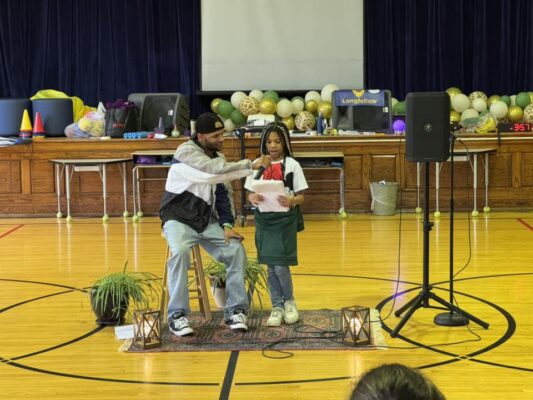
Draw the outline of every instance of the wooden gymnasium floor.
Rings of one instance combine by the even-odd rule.
[[[465,212],[455,215],[455,257],[457,270],[466,265],[454,285],[459,306],[491,325],[487,331],[476,324],[452,328],[433,325],[433,317],[439,310],[418,309],[400,332],[402,338],[393,339],[385,332],[388,350],[300,351],[285,359],[266,358],[258,351],[137,354],[121,353],[112,328],[97,329],[87,296],[81,289],[86,288],[101,274],[119,270],[127,259],[132,270],[149,271],[161,275],[166,246],[156,218],[146,218],[138,225],[115,218],[103,225],[99,219],[76,219],[70,224],[52,219],[0,219],[0,399],[277,399],[345,399],[353,384],[365,369],[387,362],[399,362],[422,369],[442,390],[449,400],[498,399],[524,400],[533,398],[533,212],[493,212],[488,216],[470,220]],[[416,294],[422,273],[422,217],[407,213],[390,217],[353,215],[344,221],[332,216],[307,216],[306,229],[299,237],[300,266],[293,269],[297,303],[301,309],[337,308],[356,304],[376,307],[381,304],[381,315],[387,327],[394,328],[400,319],[390,314],[398,275],[400,279],[399,290],[416,289],[397,297],[394,310]],[[447,299],[449,218],[444,214],[430,234],[430,281],[436,283],[433,292]],[[248,253],[254,255],[253,225],[241,229]]]

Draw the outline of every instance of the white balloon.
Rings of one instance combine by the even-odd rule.
[[[458,112],[461,113],[468,109],[470,106],[470,101],[468,97],[464,94],[460,93],[458,93],[451,98],[451,104],[453,109]]]
[[[474,118],[478,117],[479,115],[478,111],[474,109],[470,108],[466,110],[461,114],[461,121],[464,121],[465,119]]]
[[[293,108],[293,114],[295,115],[304,110],[305,106],[305,104],[303,100],[299,98],[296,98],[291,101]]]
[[[321,91],[321,100],[324,101],[330,101],[330,103],[332,98],[332,94],[335,90],[339,90],[339,88],[336,84],[329,83],[324,86]]]
[[[230,101],[234,108],[239,109],[239,105],[241,101],[246,95],[244,92],[240,91],[235,91],[231,96],[231,97]]]
[[[249,94],[249,96],[254,98],[259,101],[260,101],[263,95],[263,92],[261,90],[257,89],[253,89]]]
[[[316,91],[310,91],[306,93],[305,97],[305,101],[306,103],[311,100],[314,100],[318,103],[316,104],[320,103],[321,99],[321,95]]]
[[[230,132],[234,131],[236,127],[233,121],[229,118],[224,121],[224,131],[229,132]]]
[[[480,98],[475,98],[472,103],[473,109],[474,109],[479,112],[483,111],[487,109],[487,105],[486,101]]]
[[[508,109],[507,104],[504,102],[500,100],[493,103],[490,107],[490,113],[495,117],[501,119],[499,118],[503,118],[507,115]]]
[[[276,111],[279,116],[283,118],[284,118],[288,117],[292,115],[294,110],[293,104],[287,99],[282,99],[277,103],[277,107]]]

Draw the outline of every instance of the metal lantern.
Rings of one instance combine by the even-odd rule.
[[[161,326],[160,311],[148,309],[146,310],[135,310],[133,316],[134,338],[134,344],[140,346],[144,349],[152,349],[161,346]]]
[[[356,306],[345,307],[341,308],[342,331],[343,335],[342,340],[344,344],[355,347],[355,346],[360,345],[369,344],[371,341],[370,314],[370,310],[371,309],[356,305]]]

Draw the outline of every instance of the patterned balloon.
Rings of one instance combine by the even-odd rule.
[[[315,125],[315,118],[313,114],[308,111],[303,111],[299,112],[295,119],[295,123],[296,127],[300,130],[305,131],[312,129]]]
[[[318,112],[321,113],[322,113],[323,117],[327,119],[331,117],[332,111],[332,105],[330,101],[323,101],[319,103],[318,108]]]
[[[469,99],[471,103],[471,104],[477,99],[481,99],[486,102],[487,98],[486,94],[480,91],[475,91],[471,93],[470,92]]]
[[[533,123],[533,104],[530,104],[524,109],[523,114],[524,121],[529,123]]]
[[[253,97],[249,96],[245,96],[241,101],[239,105],[239,109],[244,116],[248,116],[253,114],[257,114],[259,111],[259,101]]]
[[[274,114],[276,110],[276,102],[271,98],[267,97],[263,97],[259,103],[259,109],[261,113],[266,114]]]

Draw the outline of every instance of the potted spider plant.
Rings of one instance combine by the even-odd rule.
[[[101,325],[118,325],[122,323],[130,304],[133,304],[135,309],[144,309],[149,308],[151,301],[159,298],[162,286],[161,281],[156,275],[148,272],[130,272],[126,270],[128,262],[126,260],[122,272],[111,273],[100,278],[93,283],[90,294],[92,308],[97,318],[97,323]]]
[[[262,290],[266,289],[267,285],[268,274],[266,268],[258,262],[257,258],[249,258],[245,270],[244,277],[245,285],[250,301],[252,301],[254,292],[257,293],[257,297],[262,310]],[[225,303],[226,268],[225,264],[214,259],[212,259],[204,270],[205,274],[209,277],[211,284],[213,296],[216,304],[218,308],[224,308]]]

